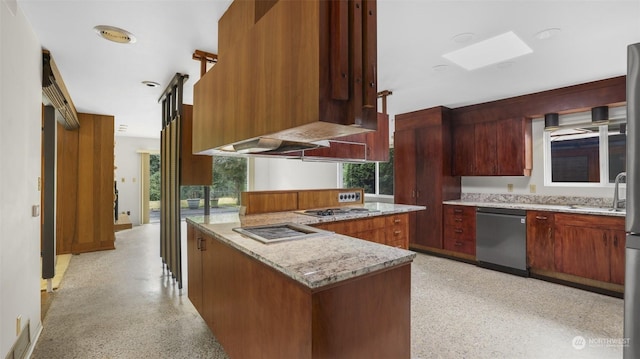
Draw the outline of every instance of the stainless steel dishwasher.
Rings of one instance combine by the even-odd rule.
[[[526,210],[478,207],[476,214],[476,256],[479,266],[525,276],[528,276],[526,257]]]

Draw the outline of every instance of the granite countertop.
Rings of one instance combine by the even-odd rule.
[[[269,266],[311,289],[315,289],[372,272],[412,261],[416,254],[410,251],[337,234],[331,232],[304,239],[265,244],[235,232],[232,228],[283,223],[310,224],[347,219],[353,219],[423,210],[424,206],[416,206],[380,203],[367,203],[359,206],[378,211],[378,212],[350,214],[346,216],[330,216],[320,218],[302,214],[298,211],[272,213],[241,216],[235,213],[223,213],[212,216],[188,217],[187,222],[196,225],[208,234]]]
[[[449,200],[447,201],[443,201],[443,204],[458,205],[482,207],[502,208],[515,209],[548,211],[581,214],[602,215],[623,217],[626,215],[626,211],[614,211],[610,208],[606,208],[594,207],[586,205],[577,204],[573,205],[545,204],[529,203],[495,202],[472,201],[466,200]]]

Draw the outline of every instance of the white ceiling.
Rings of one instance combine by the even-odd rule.
[[[626,45],[640,42],[640,0],[574,1],[539,1],[378,0],[378,90],[392,90],[393,94],[388,100],[389,114],[397,114],[442,105],[452,108],[622,75],[626,74]],[[176,72],[190,74],[185,89],[185,103],[192,103],[192,88],[200,76],[199,63],[190,58],[195,49],[217,53],[217,22],[232,1],[226,0],[72,0],[18,0],[44,48],[50,50],[78,110],[84,112],[115,115],[116,127],[127,124],[128,130],[115,135],[143,137],[160,137],[161,107],[157,100],[167,84]],[[467,45],[493,37],[511,30],[533,49],[533,53],[517,58],[507,67],[490,66],[473,71],[467,71],[445,60],[442,55]],[[126,29],[136,36],[137,43],[126,45],[112,43],[99,38],[92,29],[97,25],[110,25]],[[560,28],[558,35],[548,40],[537,40],[533,35],[546,28]],[[474,39],[465,45],[451,40],[460,33],[474,33]],[[148,88],[140,83],[147,80],[161,83],[159,88]],[[449,65],[445,71],[434,71],[433,66]]]

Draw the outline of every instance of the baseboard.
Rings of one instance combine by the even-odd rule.
[[[26,354],[25,358],[31,358],[32,355],[35,348],[36,344],[38,341],[43,330],[42,322],[38,322],[38,329],[36,334],[32,340],[31,346],[27,352],[27,356]]]

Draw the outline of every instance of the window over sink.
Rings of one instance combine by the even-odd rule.
[[[590,112],[581,113],[564,116],[564,121],[558,130],[543,133],[544,147],[545,185],[558,186],[567,185],[576,186],[604,186],[614,183],[617,174],[624,171],[626,167],[626,131],[625,106],[610,109],[610,118],[608,123],[599,125],[590,123]]]

